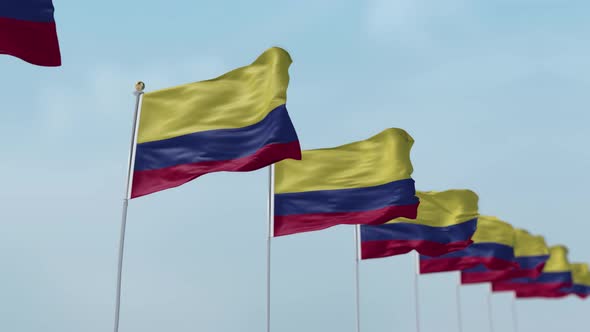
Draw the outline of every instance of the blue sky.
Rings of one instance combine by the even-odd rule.
[[[106,332],[112,329],[119,225],[133,104],[132,88],[136,80],[146,81],[147,91],[208,78],[249,63],[271,45],[288,49],[293,59],[287,105],[304,148],[328,147],[363,139],[387,127],[405,128],[416,141],[411,155],[418,190],[473,189],[480,195],[480,210],[545,236],[549,243],[568,245],[572,261],[590,261],[586,210],[590,168],[588,94],[590,87],[588,1],[528,0],[469,1],[465,0],[279,1],[113,1],[89,2],[54,0],[64,67],[43,69],[6,56],[0,57],[2,161],[0,165],[0,331]],[[262,331],[265,325],[266,170],[243,174],[209,174],[187,185],[131,201],[129,213],[120,331]],[[273,241],[273,331],[354,331],[354,254],[353,227],[340,226],[325,231],[280,238]],[[413,254],[361,263],[362,331],[412,331],[414,327],[412,290]],[[590,303],[571,298],[555,301],[526,300],[518,303],[521,331],[584,331]],[[420,277],[423,331],[456,331],[454,297],[457,273]],[[466,330],[486,330],[486,284],[461,288]],[[497,331],[510,330],[510,295],[494,295],[493,306]]]

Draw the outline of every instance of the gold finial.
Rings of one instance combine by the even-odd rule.
[[[138,81],[135,85],[135,90],[138,92],[142,92],[144,90],[145,86],[144,82],[140,81]]]

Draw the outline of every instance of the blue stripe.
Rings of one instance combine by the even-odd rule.
[[[590,286],[578,284],[574,284],[573,287],[564,289],[562,289],[568,293],[585,294],[590,294]]]
[[[496,272],[499,270],[494,270],[487,268],[484,264],[480,264],[472,268],[466,269],[462,271],[463,273],[478,272]]]
[[[590,286],[583,285],[579,284],[575,284],[571,287],[561,288],[560,291],[561,292],[565,294],[577,294],[590,295]]]
[[[543,272],[539,277],[535,279],[523,277],[524,278],[517,278],[511,279],[506,282],[513,283],[529,284],[542,283],[554,283],[565,282],[567,283],[572,281],[572,277],[571,272]]]
[[[444,227],[438,227],[401,222],[397,223],[378,225],[361,225],[361,242],[376,241],[407,241],[418,240],[442,243],[444,244],[449,243],[470,240],[477,227],[477,219],[473,219],[458,224]]]
[[[213,130],[193,133],[164,140],[142,143],[137,145],[135,165],[135,171],[154,170],[180,165],[211,161],[227,161],[249,156],[260,150],[264,146],[275,143],[290,143],[298,140],[295,130],[292,124],[285,105],[281,105],[273,110],[261,121],[253,125],[241,128]]]
[[[401,206],[417,204],[419,201],[415,194],[414,180],[410,179],[406,179],[388,183],[383,185],[361,188],[316,191],[293,193],[275,194],[275,215],[280,216],[321,213],[357,212],[375,210],[391,206]]]
[[[549,258],[548,254],[543,256],[521,256],[514,259],[519,265],[521,270],[530,270],[535,268],[544,263]],[[462,272],[493,272],[498,271],[487,268],[485,265],[481,264],[469,269],[467,269]]]
[[[497,243],[484,243],[474,243],[465,249],[449,253],[441,256],[435,257],[431,257],[423,255],[419,255],[421,260],[441,259],[451,258],[464,257],[492,257],[508,261],[512,261],[514,258],[514,254],[513,247]]]
[[[54,22],[54,8],[51,0],[0,0],[0,17],[37,22]]]
[[[539,256],[519,256],[515,257],[516,262],[520,265],[520,269],[528,270],[533,269],[544,263],[548,260],[549,256],[550,255],[541,255]]]

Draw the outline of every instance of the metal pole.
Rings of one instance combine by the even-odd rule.
[[[419,297],[419,290],[418,288],[419,284],[420,262],[419,253],[415,251],[415,266],[414,285],[415,307],[415,320],[416,332],[420,332],[420,322]]]
[[[512,310],[513,326],[514,332],[518,332],[518,321],[517,302],[515,296],[513,296],[512,299]]]
[[[356,314],[356,332],[360,332],[361,329],[360,324],[360,295],[359,266],[359,262],[361,257],[360,252],[360,225],[356,225],[355,228],[355,282]]]
[[[267,249],[267,272],[266,279],[267,277],[266,292],[266,331],[270,332],[270,322],[271,318],[270,314],[271,310],[271,240],[274,235],[274,164],[269,166],[269,173],[268,210],[268,226]]]
[[[489,321],[489,328],[490,332],[494,332],[492,306],[492,292],[489,292],[487,298],[488,313]]]
[[[460,290],[461,282],[461,275],[459,272],[459,277],[458,282],[456,286],[456,300],[457,316],[458,322],[457,320],[458,326],[458,332],[462,332],[462,326],[463,328],[462,321],[462,315]]]
[[[120,314],[121,290],[122,280],[122,273],[125,235],[127,216],[128,204],[131,194],[133,170],[135,161],[136,143],[137,135],[138,121],[141,110],[141,104],[143,93],[145,86],[144,82],[137,82],[135,86],[136,91],[134,93],[136,101],[133,119],[133,123],[130,147],[130,151],[128,161],[128,168],[125,195],[123,202],[120,235],[118,255],[118,267],[116,293],[114,326],[114,332],[118,332],[119,328]]]

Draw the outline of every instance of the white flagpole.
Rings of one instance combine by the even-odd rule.
[[[267,273],[266,277],[267,281],[266,288],[266,331],[270,332],[271,312],[271,241],[274,236],[274,164],[269,165],[269,180],[268,203],[268,227],[267,250]]]
[[[415,322],[416,332],[420,332],[420,320],[419,299],[419,290],[418,288],[419,284],[420,262],[419,253],[415,251],[415,266],[414,285],[415,307]]]
[[[356,319],[356,332],[360,332],[361,329],[360,324],[360,292],[359,269],[359,262],[361,258],[360,237],[360,225],[355,225],[355,241],[356,245],[355,250],[355,285]]]
[[[125,233],[126,227],[128,204],[130,198],[133,178],[133,170],[135,161],[137,130],[139,122],[138,120],[141,110],[141,105],[144,87],[146,86],[142,81],[136,83],[135,87],[136,91],[134,93],[136,100],[133,118],[133,123],[130,147],[130,151],[128,161],[128,168],[125,195],[123,201],[119,246],[118,255],[118,267],[116,293],[114,326],[114,332],[118,332],[119,328],[121,295],[122,275]]]
[[[489,328],[490,332],[494,332],[492,306],[492,294],[491,290],[488,294],[487,299],[488,312],[489,322]]]
[[[518,332],[518,320],[517,303],[516,299],[515,294],[514,295],[512,298],[512,312],[513,326],[514,332]]]
[[[463,322],[462,324],[462,319],[461,298],[460,290],[461,284],[461,276],[460,271],[458,275],[459,277],[458,282],[456,286],[456,298],[457,316],[458,322],[457,320],[458,326],[458,332],[462,332]]]

